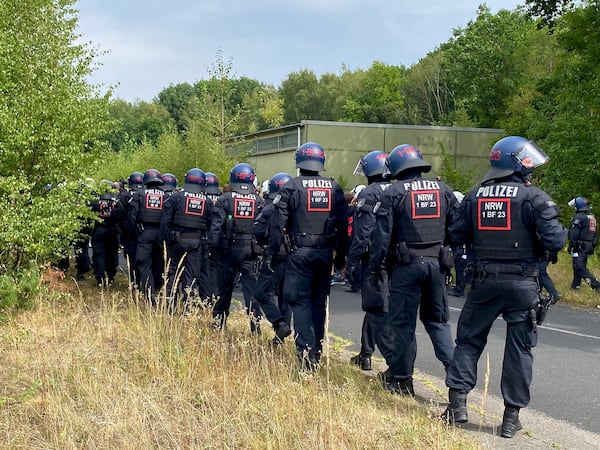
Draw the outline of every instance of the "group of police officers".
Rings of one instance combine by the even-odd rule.
[[[166,291],[172,307],[187,306],[195,298],[212,308],[214,329],[224,328],[230,311],[233,286],[239,278],[252,333],[259,333],[263,316],[273,325],[277,345],[293,332],[298,359],[303,370],[318,371],[321,359],[332,267],[346,267],[346,277],[360,285],[364,314],[360,353],[351,360],[365,370],[371,370],[371,356],[378,347],[387,364],[387,370],[379,374],[383,388],[393,393],[414,396],[413,375],[417,349],[415,331],[417,316],[423,322],[437,357],[445,368],[450,403],[441,418],[452,424],[468,422],[467,395],[476,385],[477,365],[494,320],[502,314],[507,326],[501,385],[505,408],[500,434],[509,439],[521,428],[518,411],[528,405],[539,307],[538,267],[541,259],[554,263],[566,241],[567,231],[558,220],[559,210],[547,194],[531,184],[532,169],[547,162],[548,156],[532,142],[520,136],[507,136],[494,144],[490,153],[490,168],[479,185],[465,195],[460,203],[449,185],[435,177],[423,176],[432,169],[416,147],[403,143],[388,153],[374,150],[361,157],[354,174],[366,177],[368,184],[357,196],[352,235],[348,237],[348,205],[342,188],[334,179],[322,176],[326,158],[323,148],[313,141],[302,145],[294,152],[298,177],[278,172],[268,182],[263,196],[257,189],[253,167],[242,162],[231,168],[228,191],[220,193],[216,176],[194,167],[186,173],[182,189],[176,189],[176,180],[154,169],[132,174],[116,199],[103,194],[95,206],[102,219],[101,226],[121,226],[122,244],[137,286],[154,305],[165,265],[163,244],[167,255]],[[448,249],[466,247],[472,250],[473,278],[458,324],[455,342],[450,328],[446,274],[454,259]],[[115,276],[115,245],[100,244],[91,247],[100,249],[93,262],[97,281],[110,280]],[[577,251],[588,236],[579,236]]]

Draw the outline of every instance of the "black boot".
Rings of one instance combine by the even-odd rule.
[[[462,423],[468,422],[467,398],[467,394],[453,389],[449,389],[449,404],[441,417],[444,420],[449,424]]]
[[[519,420],[519,408],[506,406],[504,411],[503,420],[501,427],[501,436],[505,438],[512,438],[516,432],[522,429],[522,426]]]
[[[372,370],[372,368],[371,357],[362,355],[363,354],[360,354],[353,356],[350,360],[351,363],[357,365],[364,371],[368,371]]]

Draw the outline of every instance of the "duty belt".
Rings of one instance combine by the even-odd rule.
[[[296,233],[292,233],[291,235],[294,245],[298,247],[326,248],[329,247],[327,240],[324,234],[318,234]]]
[[[231,239],[234,240],[250,240],[254,238],[254,235],[250,233],[233,233]]]
[[[520,275],[526,277],[537,277],[539,273],[538,267],[533,265],[528,264],[524,265],[516,264],[488,263],[489,264],[477,265],[476,264],[475,271],[478,277],[483,278],[488,275],[497,274],[507,274]]]

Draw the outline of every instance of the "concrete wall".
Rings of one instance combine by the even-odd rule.
[[[324,175],[339,179],[342,175],[350,187],[365,182],[365,178],[352,176],[353,171],[360,157],[373,150],[383,150],[388,152],[400,144],[412,144],[421,151],[425,159],[433,166],[431,174],[436,176],[441,168],[440,148],[454,156],[456,169],[466,173],[473,169],[474,183],[485,173],[489,164],[489,152],[492,144],[504,135],[504,130],[488,129],[394,125],[348,123],[342,122],[304,121],[299,125],[270,130],[253,135],[248,139],[258,139],[282,134],[299,133],[300,144],[311,141],[319,143],[324,149],[327,157]],[[294,155],[296,147],[292,147],[253,153],[248,159],[261,181],[269,178],[277,172],[286,172],[295,176]]]

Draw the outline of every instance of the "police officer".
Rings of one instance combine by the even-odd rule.
[[[178,182],[177,178],[171,173],[166,173],[161,175],[161,179],[163,180],[163,184],[162,189],[165,193],[166,197],[171,195],[175,192],[177,188]]]
[[[162,286],[162,275],[164,268],[163,242],[160,230],[163,209],[164,193],[162,187],[164,183],[160,173],[157,169],[149,169],[144,173],[143,180],[144,189],[134,191],[130,206],[130,220],[134,225],[137,236],[136,259],[136,266],[139,277],[139,288],[154,307],[157,304],[155,294]]]
[[[121,244],[123,247],[123,253],[128,267],[130,284],[137,285],[139,278],[137,271],[136,257],[137,239],[135,224],[132,220],[131,207],[131,203],[133,196],[133,192],[143,189],[143,173],[139,172],[132,172],[129,176],[127,182],[127,189],[121,190],[118,195],[118,199],[125,211],[126,219],[120,223],[120,228]]]
[[[245,163],[238,163],[230,170],[230,179],[231,191],[221,195],[214,206],[210,234],[211,253],[218,253],[219,269],[217,274],[218,298],[213,308],[214,327],[220,329],[224,327],[229,313],[234,283],[239,271],[241,275],[241,283],[247,312],[250,317],[250,327],[253,334],[260,333],[259,323],[261,316],[260,308],[255,299],[257,258],[260,252],[253,235],[253,224],[264,203],[263,199],[255,193],[254,179],[255,175],[253,168]]]
[[[98,197],[100,198],[91,203],[92,210],[98,214],[99,219],[94,225],[91,234],[92,256],[92,263],[97,285],[109,285],[113,283],[117,268],[119,243],[118,232],[118,225],[125,220],[125,211],[118,200],[115,192],[107,190]]]
[[[388,303],[387,276],[385,277],[384,288],[382,292],[375,292],[365,284],[368,262],[371,236],[375,225],[375,217],[373,210],[383,193],[392,183],[383,176],[387,153],[380,151],[373,151],[360,158],[353,175],[367,177],[368,185],[358,193],[352,235],[347,260],[346,276],[352,285],[358,279],[362,300],[362,308],[365,313],[362,325],[361,344],[361,349],[359,354],[352,357],[351,362],[357,365],[363,370],[372,370],[371,357],[375,350],[376,343],[385,359],[389,361],[392,355],[392,343],[387,322]]]
[[[446,384],[449,388],[449,405],[442,417],[452,424],[468,422],[466,399],[476,383],[478,361],[486,344],[488,334],[496,318],[501,314],[507,324],[506,339],[501,381],[501,390],[505,407],[500,435],[509,439],[520,429],[519,410],[529,404],[533,360],[532,349],[536,344],[536,310],[538,302],[538,260],[544,249],[550,253],[552,262],[556,262],[556,254],[564,245],[568,231],[558,221],[559,212],[555,204],[545,192],[531,185],[529,181],[534,168],[547,162],[548,156],[532,142],[520,136],[508,136],[495,143],[490,151],[490,168],[479,186],[468,192],[460,206],[457,222],[449,228],[454,243],[472,243],[475,253],[475,270],[473,283],[459,318],[454,358],[447,371]]]
[[[325,152],[318,143],[309,142],[300,146],[295,153],[295,166],[300,170],[299,176],[294,178],[281,187],[273,202],[275,206],[271,222],[271,234],[269,242],[268,255],[274,258],[279,254],[285,233],[289,233],[291,252],[287,257],[284,280],[284,296],[291,308],[294,326],[297,355],[303,369],[317,370],[320,363],[325,327],[326,303],[330,290],[330,277],[333,261],[333,251],[336,250],[336,262],[338,267],[344,266],[345,256],[347,248],[347,205],[342,188],[333,180],[319,175],[324,170]]]
[[[198,297],[205,303],[210,295],[206,262],[207,258],[207,232],[210,227],[210,220],[212,208],[212,202],[204,195],[205,185],[205,172],[198,168],[192,168],[185,175],[183,189],[175,192],[165,200],[161,226],[161,233],[167,246],[168,267],[167,284],[167,295],[174,298],[173,306],[177,304],[176,298],[182,296],[184,308],[188,307],[189,296]]]
[[[575,207],[576,211],[570,222],[570,228],[568,234],[569,243],[568,250],[572,256],[573,278],[571,285],[571,289],[579,289],[582,280],[589,282],[591,287],[596,290],[600,290],[600,283],[587,267],[587,261],[589,256],[593,254],[598,240],[597,222],[594,216],[591,212],[591,207],[588,199],[580,196],[569,202],[570,206]]]
[[[283,294],[283,283],[286,257],[289,250],[284,243],[277,254],[270,258],[266,258],[261,265],[257,280],[255,296],[266,318],[273,326],[275,333],[274,344],[282,344],[285,338],[291,334],[291,311]],[[267,186],[261,184],[261,192],[265,201],[265,206],[255,220],[253,231],[258,244],[265,248],[268,244],[270,229],[270,223],[274,207],[273,200],[280,188],[292,178],[288,173],[276,173],[267,183]]]
[[[423,178],[421,173],[430,171],[431,165],[424,160],[419,150],[412,145],[404,144],[392,149],[386,160],[386,172],[398,180],[381,194],[380,202],[375,205],[376,222],[368,268],[367,282],[372,286],[379,285],[384,261],[390,274],[389,301],[389,322],[394,338],[392,357],[388,363],[389,368],[381,376],[383,387],[390,392],[405,395],[414,395],[413,376],[416,347],[415,329],[418,309],[420,305],[420,317],[432,342],[436,356],[446,367],[450,364],[454,347],[448,322],[449,314],[445,281],[446,268],[439,263],[447,236],[447,227],[452,224],[452,218],[457,206],[457,201],[451,189],[443,182],[435,178]]]

